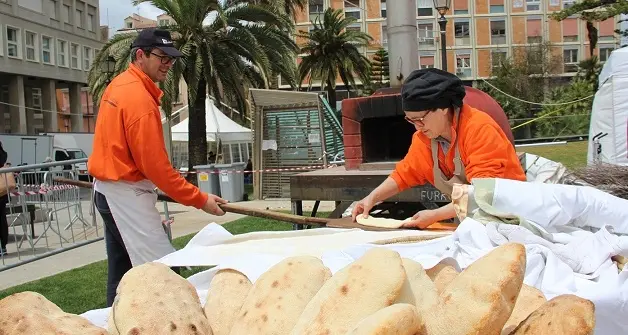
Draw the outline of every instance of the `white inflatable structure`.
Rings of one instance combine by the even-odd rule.
[[[613,51],[603,67],[599,77],[599,87],[594,99],[590,124],[587,162],[590,165],[597,162],[628,166],[628,48],[622,48]]]

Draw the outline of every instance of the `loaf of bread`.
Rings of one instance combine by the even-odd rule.
[[[212,331],[195,288],[191,283],[177,274],[164,264],[155,262],[150,262],[133,268],[124,275],[118,286],[116,296],[108,318],[108,330],[111,335],[125,335],[129,334],[138,335],[174,334],[185,335],[213,335]]]
[[[35,292],[19,292],[0,300],[0,334],[5,335],[24,335],[28,334],[47,335],[56,335],[60,334],[69,335],[107,335],[106,330],[93,325],[86,319],[78,315],[66,313],[63,310],[40,294]]]
[[[524,245],[511,243],[495,248],[459,273],[452,266],[442,263],[427,270],[419,263],[385,247],[372,248],[333,275],[318,257],[298,256],[286,258],[266,271],[253,284],[244,273],[231,269],[219,270],[210,283],[206,302],[203,308],[195,289],[189,282],[161,263],[149,263],[134,268],[125,274],[118,288],[117,295],[109,317],[109,333],[114,335],[141,334],[250,335],[469,335],[591,335],[595,327],[595,306],[591,301],[572,295],[562,295],[547,301],[542,291],[522,283],[527,262]],[[107,331],[94,326],[82,317],[66,313],[37,293],[26,292],[12,295],[0,301],[0,334],[15,335],[29,334],[106,335]]]

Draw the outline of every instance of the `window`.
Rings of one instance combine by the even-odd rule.
[[[608,60],[611,54],[614,49],[614,47],[610,46],[600,46],[599,55],[599,60],[600,62],[604,62]]]
[[[501,19],[493,21],[490,22],[491,36],[491,44],[494,45],[506,44],[506,27],[505,20]]]
[[[57,11],[57,0],[49,0],[49,14],[51,18],[56,20],[58,18]]]
[[[4,54],[4,50],[5,48],[3,42],[3,35],[4,35],[1,30],[2,25],[0,23],[0,56],[3,56]]]
[[[68,45],[67,47],[67,42],[62,40],[58,40],[57,45],[57,65],[63,67],[68,67],[67,60],[67,51]]]
[[[471,55],[467,53],[456,54],[456,75],[460,77],[471,77],[472,75],[471,62]]]
[[[15,58],[22,58],[21,51],[21,46],[20,29],[7,26],[6,30],[7,46],[7,56]]]
[[[428,52],[424,53],[421,53],[420,57],[419,58],[420,64],[420,68],[423,69],[430,68],[434,68],[435,58],[435,56],[433,52]]]
[[[69,5],[65,5],[64,3],[63,7],[62,16],[63,22],[68,23],[70,23],[71,12],[71,8]]]
[[[25,38],[26,58],[27,60],[36,62],[39,61],[38,58],[38,48],[37,43],[38,41],[37,34],[34,33],[29,31],[25,31]]]
[[[319,23],[321,20],[322,22],[321,14],[323,14],[325,10],[323,0],[309,0],[309,21],[312,22],[316,22],[317,18]]]
[[[88,71],[90,70],[92,59],[92,49],[89,47],[84,47],[83,50],[83,70]]]
[[[563,0],[563,9],[566,9],[572,6],[573,4],[574,6],[575,0]]]
[[[491,54],[491,60],[492,70],[494,71],[500,67],[501,67],[502,63],[507,59],[507,52],[505,51],[492,51]]]
[[[432,16],[434,15],[433,8],[434,5],[433,0],[417,0],[417,15],[420,16]]]
[[[526,7],[527,11],[540,11],[541,9],[541,1],[539,0],[526,0]]]
[[[578,19],[574,18],[568,18],[562,21],[562,25],[563,41],[566,42],[578,42],[579,38],[578,33]]]
[[[382,18],[386,18],[386,0],[381,0],[381,16]]]
[[[564,52],[564,72],[566,73],[570,73],[577,72],[578,68],[578,49],[565,49]]]
[[[79,45],[77,44],[71,43],[71,67],[74,69],[80,69],[79,56],[80,52]]]
[[[83,28],[84,24],[83,23],[83,11],[77,9],[75,15],[75,25],[80,28]]]
[[[456,19],[454,23],[455,39],[455,46],[461,46],[470,45],[470,28],[469,21],[467,20]]]
[[[133,23],[131,22],[126,22],[126,28],[133,28]]]
[[[490,13],[504,13],[505,11],[504,5],[490,5]]]
[[[51,37],[46,36],[42,36],[42,59],[43,63],[48,64],[52,64],[53,62],[53,41]]]
[[[93,14],[88,14],[87,27],[88,30],[93,32],[94,30],[94,20],[95,18]]]
[[[419,48],[427,48],[434,47],[434,42],[435,42],[434,38],[433,23],[431,22],[421,22],[417,25],[418,31],[418,35],[419,41],[418,39]]]
[[[387,33],[387,25],[382,25],[382,46],[385,47],[386,47],[388,42],[387,41],[388,38]]]
[[[459,10],[455,9],[454,11],[454,15],[465,15],[469,14],[469,11],[465,9],[466,10]]]
[[[345,12],[345,16],[348,17],[352,17],[358,20],[360,20],[360,10],[361,10],[359,6],[360,2],[360,0],[344,0]]]
[[[542,16],[528,16],[526,24],[527,36],[527,44],[537,44],[542,43]]]

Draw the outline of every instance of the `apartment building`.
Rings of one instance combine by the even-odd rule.
[[[93,60],[102,45],[99,20],[99,0],[0,0],[0,133],[29,134],[50,131],[71,131],[78,132],[89,131],[95,119],[95,108],[82,108],[82,100],[89,100],[87,89],[87,76]],[[69,96],[69,108],[59,109],[57,97],[59,90],[67,91]]]
[[[447,68],[469,84],[490,76],[492,67],[496,65],[501,57],[511,56],[516,48],[547,41],[554,47],[552,51],[557,57],[562,57],[564,63],[559,75],[566,76],[573,76],[577,70],[577,63],[589,57],[589,44],[585,22],[573,17],[557,23],[549,15],[573,4],[576,0],[451,0],[451,8],[446,17],[448,21],[446,30],[447,54]],[[356,17],[357,21],[349,28],[368,32],[375,40],[375,44],[363,51],[371,57],[380,46],[387,47],[386,0],[310,0],[308,7],[297,15],[296,23],[298,30],[307,31],[313,27],[312,22],[328,8],[343,9],[346,16]],[[419,63],[422,68],[441,67],[440,29],[437,20],[439,16],[434,7],[433,0],[408,0],[416,2],[416,12],[417,36],[419,48]],[[618,27],[619,18],[613,18],[596,24],[598,31],[598,45],[595,52],[603,63],[609,56],[611,51],[619,46],[620,38],[613,33]],[[297,43],[304,42],[297,38]]]

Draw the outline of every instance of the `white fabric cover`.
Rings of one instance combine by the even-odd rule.
[[[526,245],[527,257],[525,283],[541,290],[549,300],[559,294],[574,294],[592,301],[596,304],[596,335],[610,335],[623,334],[628,325],[628,267],[620,273],[610,257],[617,255],[628,256],[628,213],[628,202],[588,187],[554,184],[532,183],[495,179],[492,206],[501,212],[515,214],[526,219],[526,223],[519,225],[504,224],[497,220],[484,225],[471,218],[465,219],[453,234],[425,242],[377,246],[367,242],[389,238],[397,234],[410,235],[421,233],[416,231],[382,232],[365,232],[357,230],[323,229],[283,232],[261,232],[233,236],[216,223],[208,225],[192,239],[186,247],[161,259],[160,262],[174,266],[219,264],[216,268],[194,275],[189,279],[197,289],[204,304],[211,277],[218,268],[234,268],[246,274],[253,282],[270,267],[286,257],[299,253],[318,255],[333,273],[360,257],[368,248],[383,247],[398,251],[402,256],[416,260],[428,269],[441,262],[447,262],[463,269],[499,245],[510,241]],[[108,311],[103,309],[82,314],[97,325],[105,325]],[[343,240],[350,244],[343,247],[337,242]]]
[[[594,159],[594,137],[599,133],[609,133],[599,141],[603,148],[600,157],[600,162],[628,166],[628,48],[622,48],[614,51],[604,65],[599,77],[599,87],[594,99],[589,132],[588,156],[587,160],[588,164],[592,164]]]
[[[206,125],[207,141],[214,142],[219,137],[223,143],[234,142],[244,142],[248,143],[252,142],[252,131],[249,129],[238,124],[225,115],[214,105],[213,101],[208,97],[205,102],[206,108]],[[175,141],[187,142],[189,137],[188,131],[189,123],[189,118],[182,121],[178,124],[172,127],[172,140]]]

